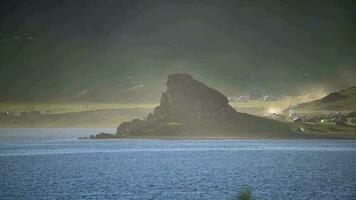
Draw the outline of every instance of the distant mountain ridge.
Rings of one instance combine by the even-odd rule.
[[[165,78],[168,74],[176,72],[187,72],[227,95],[241,94],[257,87],[276,93],[294,93],[290,88],[314,84],[343,84],[348,79],[337,77],[337,66],[347,69],[344,74],[351,76],[350,80],[354,81],[352,68],[355,61],[354,28],[351,16],[354,14],[353,1],[322,1],[305,2],[295,1],[238,1],[226,0],[186,1],[174,0],[170,1],[154,0],[150,1],[134,0],[126,1],[116,0],[96,1],[74,0],[32,1],[24,0],[0,1],[0,101],[42,101],[68,99],[76,101],[158,102],[160,92],[164,87]],[[83,95],[78,95],[83,91],[88,91]]]

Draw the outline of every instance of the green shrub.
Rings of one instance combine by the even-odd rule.
[[[167,122],[163,124],[165,125],[163,126],[174,128],[181,128],[181,124],[177,122]]]
[[[251,191],[249,188],[244,188],[246,189],[241,190],[238,195],[233,199],[235,200],[252,200],[252,196]]]
[[[181,132],[183,128],[183,127],[180,123],[176,122],[164,122],[166,123],[161,123],[158,127],[154,128],[153,132],[156,134],[165,135],[177,134]]]

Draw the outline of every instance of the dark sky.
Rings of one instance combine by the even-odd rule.
[[[29,1],[0,1],[0,99],[53,98],[68,97],[84,93],[90,98],[97,99],[105,95],[115,100],[123,100],[122,95],[151,99],[162,89],[167,74],[171,72],[188,72],[229,94],[238,94],[257,87],[272,93],[292,93],[309,85],[322,85],[333,88],[346,87],[356,83],[356,36],[355,16],[356,2],[351,0],[276,1],[258,0],[253,1],[247,0],[123,0],[43,0]]]

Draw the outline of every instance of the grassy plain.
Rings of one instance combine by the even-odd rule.
[[[113,128],[118,126],[121,122],[130,120],[134,118],[142,118],[152,111],[157,104],[152,103],[136,104],[126,103],[128,104],[118,103],[98,103],[56,102],[18,103],[20,102],[11,103],[7,102],[5,103],[0,103],[0,112],[11,112],[11,115],[0,115],[0,127],[80,127],[104,127]],[[42,114],[21,115],[21,112],[35,110],[41,111]]]
[[[0,127],[106,127],[110,128],[117,127],[119,123],[136,118],[144,118],[148,113],[153,111],[154,107],[158,105],[157,103],[143,103],[139,104],[129,103],[106,103],[88,102],[84,103],[74,102],[38,102],[34,103],[22,102],[0,102],[0,112],[11,112],[11,115],[0,115]],[[230,104],[241,112],[245,112],[255,114],[261,114],[282,104],[280,101],[269,102],[257,101],[251,101],[249,102],[234,102]],[[38,110],[42,112],[42,114],[34,115],[20,115],[22,111]]]
[[[135,103],[105,103],[89,102],[85,103],[73,102],[38,102],[34,103],[22,102],[0,102],[0,112],[12,112],[11,116],[0,115],[0,127],[111,127],[115,127],[123,121],[130,120],[134,118],[144,118],[149,112],[153,111],[154,107],[158,105],[157,103],[143,103],[139,104]],[[276,101],[271,102],[255,101],[248,102],[234,102],[230,104],[239,111],[254,114],[261,115],[268,111],[280,110],[280,104],[286,104],[286,102]],[[24,116],[20,115],[22,111],[38,110],[43,113],[39,115],[29,115]]]
[[[148,113],[153,111],[154,107],[158,105],[157,103],[143,103],[139,104],[127,103],[97,103],[89,102],[85,103],[71,102],[39,102],[35,103],[17,102],[2,102],[0,105],[0,112],[12,112],[12,115],[0,115],[0,127],[18,127],[22,128],[29,127],[86,127],[115,128],[122,122],[134,119],[135,118],[144,118]],[[231,102],[230,104],[238,111],[262,116],[268,114],[281,112],[289,106],[300,102],[303,100],[299,98],[284,98],[286,99],[275,101],[260,101],[238,102]],[[325,134],[331,131],[342,133],[350,132],[354,132],[356,128],[352,125],[345,127],[334,126],[332,130],[328,129],[317,124],[304,124],[303,126],[309,129],[314,130],[314,129],[321,134]],[[33,110],[46,111],[42,114],[32,115],[19,115],[23,111],[27,111],[29,110]]]
[[[129,103],[108,103],[86,102],[82,103],[76,102],[38,102],[34,103],[24,102],[0,102],[0,112],[4,112],[6,111],[11,112],[17,114],[23,111],[34,110],[45,111],[46,114],[73,113],[76,112],[90,111],[92,110],[115,109],[152,109],[159,104],[153,103],[143,103],[139,104]]]

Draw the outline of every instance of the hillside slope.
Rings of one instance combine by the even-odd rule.
[[[293,110],[300,112],[325,112],[336,111],[340,112],[344,111],[345,112],[356,111],[356,86],[339,91],[340,92],[337,92],[331,93],[323,98],[314,101],[301,104],[293,108]]]
[[[334,2],[330,1],[299,3],[299,1],[271,2],[260,0],[255,1],[209,0],[204,1],[156,0],[149,1],[135,0],[126,1],[120,0],[94,1],[77,0],[60,0],[46,1],[12,0],[14,1],[0,1],[0,100],[46,101],[52,100],[102,101],[123,102],[157,102],[160,94],[164,87],[164,76],[176,72],[186,72],[191,74],[227,95],[240,94],[256,87],[262,87],[269,92],[294,92],[290,88],[319,83],[336,83],[334,79],[330,81],[327,77],[334,77],[337,70],[335,66],[345,66],[348,75],[351,71],[349,67],[356,62],[354,39],[355,31],[351,17],[353,13],[353,1]],[[341,8],[343,15],[338,14]],[[329,25],[331,19],[333,26]]]

